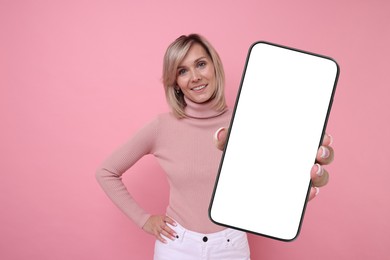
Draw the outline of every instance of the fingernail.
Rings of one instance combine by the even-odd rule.
[[[326,147],[322,146],[320,147],[322,151],[321,150],[321,154],[320,157],[324,159],[328,158],[330,154],[330,152]]]
[[[323,174],[323,169],[320,164],[316,163],[317,167],[316,175],[318,176],[322,176]]]
[[[221,134],[223,130],[226,130],[224,129],[226,128],[222,127],[220,128],[215,132],[214,137],[215,140],[218,141],[220,140],[220,134]]]
[[[314,187],[316,191],[315,193],[315,197],[316,196],[319,194],[320,190],[318,187]]]
[[[329,145],[332,145],[333,141],[333,137],[332,136],[328,134],[330,141]]]
[[[177,223],[175,222],[173,222],[173,226],[177,226]]]

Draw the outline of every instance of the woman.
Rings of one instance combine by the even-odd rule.
[[[246,233],[216,225],[208,219],[208,208],[222,152],[214,147],[222,148],[226,137],[226,129],[221,127],[228,126],[231,116],[231,111],[227,109],[224,94],[224,71],[218,54],[208,41],[199,35],[191,34],[177,39],[169,46],[164,56],[163,73],[163,82],[167,100],[173,112],[159,115],[137,133],[125,144],[113,153],[101,166],[97,173],[97,179],[107,194],[118,207],[144,231],[156,237],[155,254],[153,259],[249,259],[249,250]],[[121,180],[121,175],[146,154],[154,154],[167,176],[170,189],[170,198],[166,214],[154,215],[148,213],[134,201]],[[330,145],[331,137],[327,135],[322,146],[318,152],[317,159],[318,163],[313,166],[311,175],[314,186],[319,187],[327,184],[328,174],[320,164],[329,164],[333,158],[333,151]],[[318,188],[312,188],[310,199],[318,193]],[[212,134],[215,138],[216,144],[211,141]]]

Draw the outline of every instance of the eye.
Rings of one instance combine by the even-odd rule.
[[[199,63],[198,61],[197,67],[202,68],[206,66],[206,62],[204,61],[200,61]]]
[[[178,71],[178,75],[183,75],[188,71],[185,69],[179,69]]]

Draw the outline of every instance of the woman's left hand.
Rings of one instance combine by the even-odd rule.
[[[319,148],[317,152],[316,161],[311,170],[311,176],[312,186],[309,197],[309,200],[313,199],[317,195],[319,191],[319,187],[325,186],[328,182],[329,178],[329,174],[323,166],[329,164],[333,161],[334,157],[334,151],[331,146],[332,142],[332,138],[329,134],[325,134],[322,144]],[[214,135],[215,144],[218,149],[223,150],[226,142],[227,132],[227,128],[219,128]]]

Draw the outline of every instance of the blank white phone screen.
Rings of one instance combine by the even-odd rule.
[[[211,220],[218,224],[289,242],[296,238],[300,229],[310,189],[310,172],[315,160],[318,149],[323,137],[340,69],[335,61],[323,56],[265,42],[257,42],[251,46],[234,110],[227,141],[222,158],[209,212]]]

